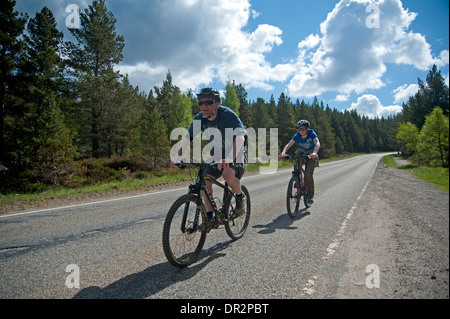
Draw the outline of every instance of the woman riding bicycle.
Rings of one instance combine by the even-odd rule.
[[[300,150],[297,150],[296,154],[303,153],[308,154],[309,158],[306,162],[305,170],[305,174],[306,186],[308,190],[308,198],[307,200],[310,205],[314,202],[314,196],[315,192],[314,181],[313,175],[315,167],[318,166],[318,153],[320,149],[321,145],[317,134],[314,130],[310,128],[310,122],[306,120],[300,120],[297,124],[298,132],[294,135],[292,139],[284,148],[279,157],[284,158],[291,147],[292,147],[296,142]],[[305,163],[301,163],[302,166]]]

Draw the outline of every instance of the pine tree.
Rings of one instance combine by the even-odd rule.
[[[289,98],[282,92],[278,101],[277,110],[277,123],[278,131],[279,145],[282,149],[290,141],[296,132],[296,124],[297,122],[294,115],[294,111],[291,103]]]
[[[113,66],[123,60],[124,37],[116,34],[115,27],[116,20],[111,12],[107,8],[104,0],[94,0],[90,6],[80,15],[80,29],[69,29],[79,43],[66,42],[66,48],[69,58],[67,62],[75,71],[79,84],[79,89],[82,101],[79,121],[89,125],[81,132],[84,137],[91,145],[91,156],[96,157],[106,154],[107,146],[102,138],[106,129],[105,125],[111,124],[114,119],[108,117],[111,108],[121,106],[113,100],[120,87],[118,80],[119,74],[113,71]]]
[[[449,115],[449,87],[445,84],[445,80],[435,64],[428,73],[425,84],[420,78],[418,79],[419,91],[414,96],[410,97],[407,104],[403,108],[403,112],[404,120],[414,123],[418,127],[419,131],[423,126],[425,122],[425,117],[433,111],[435,107],[440,107],[443,111],[444,115]]]
[[[449,115],[449,87],[445,83],[445,78],[441,75],[441,71],[437,69],[437,65],[433,65],[426,78],[429,90],[429,96],[428,109],[427,115],[435,111],[435,108],[438,107],[443,111],[443,115]]]
[[[110,102],[113,104],[108,107],[107,121],[105,127],[104,142],[106,146],[106,154],[109,158],[114,155],[123,156],[133,154],[133,149],[139,150],[140,138],[140,130],[138,124],[143,110],[143,106],[140,102],[139,96],[137,95],[136,90],[129,82],[128,76],[125,76],[117,87],[117,90],[114,95],[114,99]]]
[[[170,70],[169,70],[161,88],[155,86],[154,89],[156,94],[155,105],[164,122],[169,134],[174,128],[187,128],[192,123],[193,117],[193,112],[192,107],[193,103],[197,104],[190,93],[190,95],[183,94],[180,89],[172,83],[172,76]]]
[[[321,143],[321,147],[319,153],[319,157],[326,158],[335,155],[336,151],[335,146],[335,140],[334,135],[332,131],[331,124],[323,108],[317,105],[314,109],[314,122],[312,122],[312,127],[318,135],[319,139]]]
[[[155,170],[160,162],[166,162],[169,157],[170,143],[166,126],[157,108],[148,108],[144,114],[142,129],[142,135],[143,154],[150,166]]]
[[[34,169],[36,175],[37,172],[37,177],[41,177],[54,185],[64,184],[67,185],[70,181],[70,175],[75,171],[74,158],[77,154],[76,149],[73,145],[71,134],[64,122],[64,117],[60,109],[56,104],[54,98],[51,98],[50,105],[40,120],[41,126],[40,137],[38,143],[39,147],[34,158],[35,162]]]
[[[172,112],[171,105],[172,100],[176,94],[180,92],[179,88],[174,85],[173,86],[172,75],[169,69],[166,75],[166,79],[164,80],[162,85],[160,88],[156,86],[154,88],[156,96],[158,111],[167,126],[169,126],[169,122],[171,122],[175,116]]]
[[[24,44],[20,37],[23,33],[28,16],[14,11],[16,0],[2,0],[0,3],[0,88],[0,164],[7,160],[7,152],[11,150],[7,146],[6,141],[7,129],[5,125],[5,120],[11,110],[6,100],[11,93],[10,90],[14,88],[16,83],[14,72],[16,70],[18,61],[23,49]]]
[[[112,66],[119,63],[123,59],[124,37],[116,34],[115,28],[116,20],[112,12],[108,11],[104,0],[94,0],[90,6],[80,15],[80,28],[68,29],[78,42],[77,44],[70,42],[66,44],[70,54],[70,65],[80,72],[89,74],[96,77],[104,75],[109,75],[112,70]]]
[[[258,98],[256,102],[252,104],[253,116],[253,121],[254,127],[255,129],[264,128],[268,128],[272,127],[271,120],[268,113],[268,107],[263,98]]]
[[[239,116],[245,127],[253,127],[253,115],[248,103],[247,98],[248,94],[242,84],[238,84],[240,85],[235,85],[235,89],[238,97],[240,106],[239,109]]]
[[[30,19],[27,28],[28,34],[23,36],[26,45],[25,52],[25,58],[18,71],[23,80],[20,87],[22,100],[21,104],[24,109],[21,121],[26,121],[27,125],[23,129],[23,136],[27,141],[28,147],[32,154],[25,154],[32,158],[36,157],[34,153],[42,146],[38,143],[44,141],[41,139],[46,123],[42,121],[42,118],[48,118],[57,103],[57,96],[62,77],[62,66],[60,55],[59,47],[62,41],[63,34],[57,30],[56,20],[51,11],[46,6],[39,12],[37,12],[34,18]],[[30,165],[36,165],[33,161]]]
[[[225,99],[223,100],[222,105],[229,107],[231,109],[239,116],[239,111],[240,103],[239,98],[236,91],[234,82],[228,81],[226,85],[225,91]]]
[[[40,12],[36,13],[35,18],[30,19],[27,27],[28,35],[24,35],[26,45],[26,57],[29,68],[30,77],[34,75],[33,84],[44,96],[49,92],[56,92],[58,89],[58,82],[61,78],[62,69],[59,48],[63,38],[63,33],[58,31],[55,17],[51,11],[46,6]]]

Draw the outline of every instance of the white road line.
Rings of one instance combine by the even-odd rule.
[[[44,209],[32,211],[0,215],[0,219],[4,218],[21,216],[52,211],[67,209],[80,207],[99,204],[111,202],[131,199],[149,196],[154,195],[182,190],[187,188],[181,188],[145,194],[143,194],[134,196],[118,198],[100,201],[71,205],[67,206]],[[250,179],[261,176],[267,176],[271,174],[258,174],[252,176],[244,177],[242,181]],[[275,174],[280,171],[287,170],[287,169],[276,170]],[[328,164],[330,163],[325,163]]]
[[[160,194],[177,191],[184,190],[187,188],[186,187],[182,188],[175,189],[162,191],[144,194],[125,197],[111,199],[93,202],[71,205],[67,206],[50,208],[26,212],[16,213],[4,215],[0,215],[0,219],[9,217],[13,217],[26,215],[45,212],[74,208],[92,205],[100,204],[117,201],[133,199]]]
[[[344,234],[348,223],[354,213],[355,209],[357,208],[357,204],[361,199],[365,192],[378,166],[378,162],[376,162],[375,166],[372,171],[366,183],[349,212],[346,216],[334,238],[326,250],[326,255],[321,259],[325,260],[328,259],[335,254],[340,242],[340,240]],[[305,285],[303,289],[308,295],[314,294],[315,290],[314,288],[315,284],[315,280],[317,280],[317,276],[313,276]]]
[[[10,214],[0,215],[0,219],[4,218],[21,216],[52,211],[68,209],[86,206],[101,204],[105,203],[132,199],[144,197],[178,191],[185,190],[188,188],[184,187],[182,188],[162,191],[132,196],[116,198],[112,199],[105,200],[71,205],[37,210],[25,212],[15,213]],[[243,180],[244,181],[248,179],[254,178],[261,175],[255,175],[253,176],[244,177]]]

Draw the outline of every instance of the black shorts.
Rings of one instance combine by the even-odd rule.
[[[246,162],[244,163],[236,163],[230,164],[230,168],[234,169],[236,176],[239,180],[242,178],[245,172],[246,168]],[[205,168],[204,175],[209,175],[215,178],[216,179],[220,178],[222,175],[223,171],[220,171],[217,167],[217,165],[212,165],[214,166],[209,166]]]

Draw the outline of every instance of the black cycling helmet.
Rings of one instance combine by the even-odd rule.
[[[197,95],[197,99],[199,99],[203,97],[209,97],[216,101],[218,101],[220,104],[220,95],[218,91],[212,88],[208,87],[200,90],[200,91]]]
[[[297,128],[304,127],[309,128],[310,126],[310,122],[306,120],[300,120],[297,124]]]

